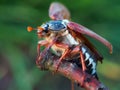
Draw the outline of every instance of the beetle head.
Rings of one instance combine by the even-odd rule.
[[[48,31],[48,26],[49,28],[48,24],[44,24],[36,28],[33,28],[30,26],[27,27],[28,32],[31,32],[33,30],[37,30],[38,37],[43,37],[47,35]]]

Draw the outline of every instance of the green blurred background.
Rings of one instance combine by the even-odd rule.
[[[70,81],[64,77],[60,75],[56,74],[57,75],[52,75],[52,73],[47,71],[41,71],[36,67],[35,62],[37,54],[36,51],[37,41],[37,37],[36,32],[27,33],[26,26],[30,25],[34,27],[40,25],[44,22],[50,20],[48,16],[48,10],[50,3],[54,1],[54,0],[4,0],[0,0],[0,90],[70,90],[71,88]],[[72,21],[74,21],[83,25],[91,29],[108,40],[113,44],[114,50],[112,55],[110,55],[108,49],[103,45],[99,42],[95,40],[90,38],[90,40],[97,48],[104,57],[104,61],[103,64],[98,63],[98,75],[101,81],[112,90],[120,90],[120,52],[119,54],[120,48],[120,0],[55,0],[56,1],[58,1],[62,3],[70,10],[71,14]],[[80,90],[80,88],[78,88],[76,84],[75,86],[76,90]]]

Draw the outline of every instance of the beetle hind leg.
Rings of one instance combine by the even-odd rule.
[[[83,86],[84,82],[86,78],[86,74],[85,74],[87,69],[85,63],[84,56],[81,50],[80,51],[80,61],[82,65],[83,74],[81,86]]]
[[[79,53],[80,56],[78,57],[80,57],[79,62],[81,63],[83,74],[81,86],[83,86],[85,79],[87,78],[85,73],[86,73],[87,68],[85,62],[85,58],[83,52],[81,48],[81,46],[77,45],[79,46],[77,46],[71,51],[71,55],[75,55]]]

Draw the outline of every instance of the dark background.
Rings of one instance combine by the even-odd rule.
[[[38,41],[37,37],[36,32],[34,32],[28,33],[26,29],[28,25],[35,27],[42,24],[42,23],[47,21],[51,19],[48,16],[48,10],[50,3],[54,1],[54,0],[4,0],[0,0],[0,90],[70,90],[71,88],[70,84],[70,80],[69,80],[62,76],[57,74],[56,75],[52,75],[52,73],[47,71],[40,71],[36,66],[35,62],[37,54],[36,51],[37,41]],[[98,75],[99,77],[102,82],[112,90],[119,90],[120,86],[120,52],[119,54],[120,48],[120,0],[56,0],[62,3],[70,10],[71,14],[72,21],[74,21],[83,25],[91,29],[98,34],[102,36],[108,40],[113,44],[114,50],[112,55],[110,55],[108,49],[103,45],[99,42],[91,38],[88,39],[96,46],[99,51],[104,57],[104,59],[103,64],[98,63],[98,69],[97,67]],[[81,90],[79,89],[76,84],[76,90]]]

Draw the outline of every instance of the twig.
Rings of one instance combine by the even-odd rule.
[[[82,69],[77,66],[77,65],[66,60],[63,61],[58,69],[58,71],[56,72],[57,65],[58,59],[59,57],[56,56],[50,53],[49,52],[45,61],[45,59],[43,60],[44,64],[42,62],[42,69],[44,66],[44,69],[47,69],[53,72],[60,73],[61,74],[73,81],[81,85],[82,81],[82,78],[81,78],[83,75]],[[87,77],[86,82],[85,80],[82,86],[84,88],[86,89],[84,90],[109,90],[107,87],[95,78],[90,75],[86,73],[85,73]]]

